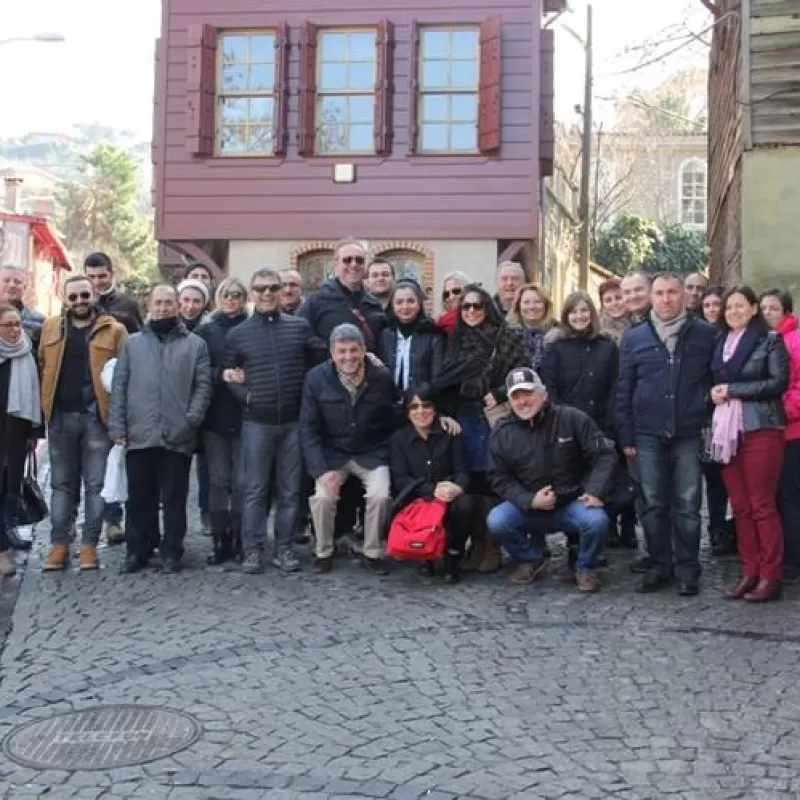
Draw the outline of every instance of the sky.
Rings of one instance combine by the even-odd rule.
[[[65,43],[0,42],[0,73],[3,77],[0,137],[31,132],[67,132],[77,123],[99,123],[133,131],[140,139],[149,140],[151,132],[154,56],[154,43],[160,31],[160,0],[136,0],[132,4],[114,0],[0,0],[3,6],[0,39],[49,32],[62,33]],[[627,75],[605,77],[635,64],[623,51],[687,16],[686,9],[692,10],[689,19],[693,31],[702,30],[710,21],[699,0],[594,0],[596,96],[600,97],[623,96],[634,85],[651,85],[667,74],[663,64]],[[557,26],[556,91],[557,117],[568,121],[574,105],[582,102],[583,52],[579,44]],[[571,0],[575,11],[565,18],[570,26],[582,33],[584,0]],[[703,60],[696,47],[690,47],[669,62],[669,67],[683,66],[687,57]],[[612,104],[598,99],[598,116],[606,115]]]

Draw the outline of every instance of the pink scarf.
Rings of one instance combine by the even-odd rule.
[[[715,407],[712,420],[711,458],[715,461],[727,465],[737,453],[740,437],[744,430],[743,406],[740,399],[731,399]],[[722,362],[727,362],[732,357],[743,334],[744,330],[737,333],[729,332],[723,346]]]

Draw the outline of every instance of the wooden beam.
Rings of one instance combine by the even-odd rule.
[[[512,261],[516,259],[519,254],[528,243],[523,240],[518,240],[512,242],[500,255],[498,258],[498,264],[502,263],[505,261]]]
[[[168,240],[162,243],[193,261],[199,263],[207,267],[211,271],[214,278],[219,281],[226,277],[225,273],[205,251],[193,242],[185,242]]]

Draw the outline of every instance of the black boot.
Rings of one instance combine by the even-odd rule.
[[[638,540],[636,532],[636,515],[634,507],[630,506],[621,512],[619,519],[619,531],[620,545],[626,549],[638,550]]]
[[[242,563],[244,559],[244,554],[242,544],[242,515],[232,511],[229,516],[229,529],[232,557],[238,563]]]
[[[210,515],[211,531],[213,539],[213,551],[207,558],[208,565],[213,566],[220,565],[231,558],[232,554],[230,526],[230,514],[226,511],[212,511]]]
[[[460,565],[464,554],[457,551],[449,551],[445,554],[444,561],[444,583],[451,585],[459,583],[461,579]]]
[[[610,549],[618,549],[621,545],[621,540],[617,516],[610,516],[609,525],[605,546]]]

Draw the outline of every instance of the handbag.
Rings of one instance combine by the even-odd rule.
[[[36,524],[44,520],[49,514],[49,509],[38,481],[38,468],[36,456],[33,452],[28,456],[25,473],[22,483],[17,505],[16,521],[21,526],[27,526]]]
[[[484,407],[483,413],[491,429],[495,427],[501,422],[509,418],[512,414],[511,408],[509,403],[506,401],[497,404],[491,408]],[[490,379],[495,366],[494,364],[500,339],[506,327],[501,326],[491,355],[484,373]]]
[[[416,499],[398,512],[391,523],[387,545],[387,555],[398,560],[417,561],[427,561],[441,559],[444,555],[446,547],[446,534],[444,523],[448,505],[438,500]]]

